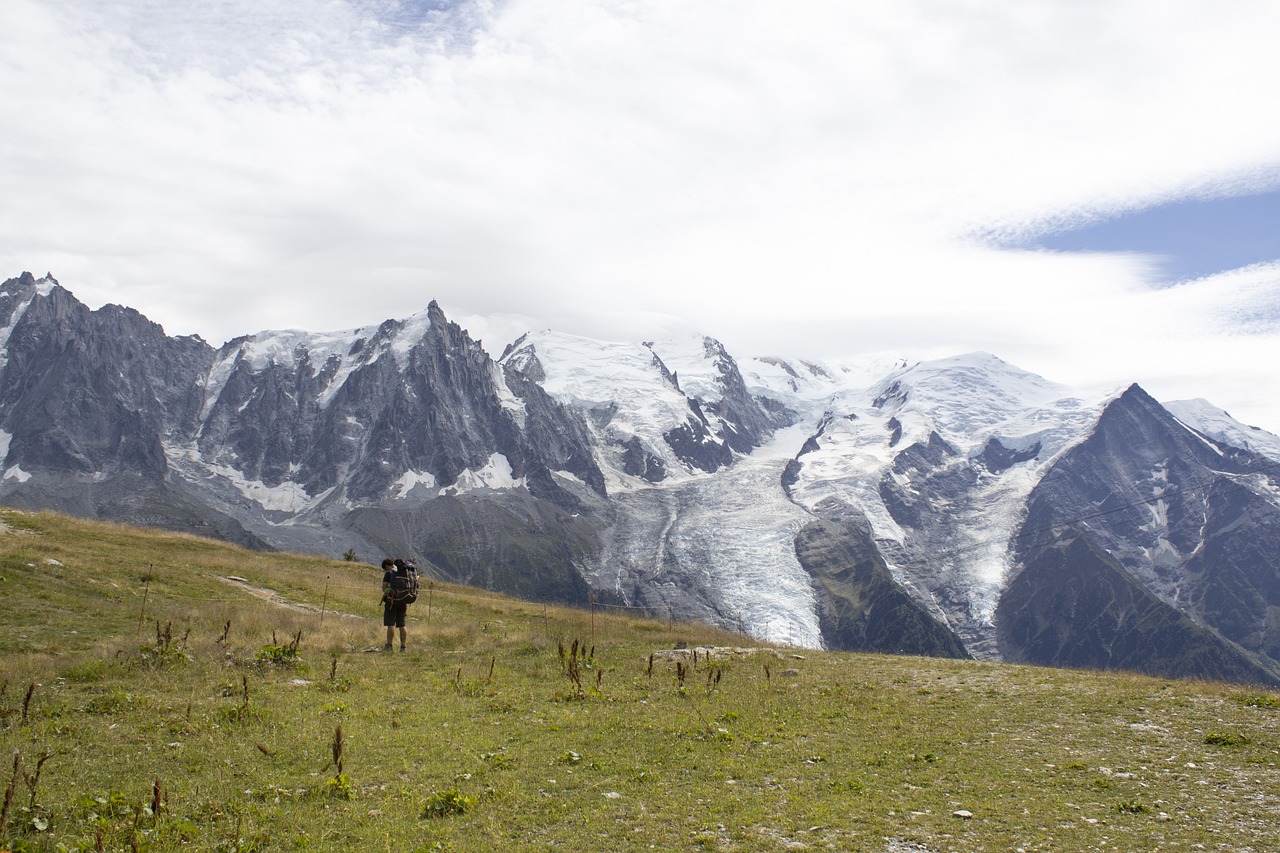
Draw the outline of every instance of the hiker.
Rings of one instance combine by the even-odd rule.
[[[404,653],[407,635],[406,620],[408,600],[396,594],[396,587],[404,588],[408,573],[408,567],[403,560],[387,558],[382,561],[384,572],[382,586],[384,613],[384,625],[386,629],[386,639],[384,650],[392,650],[395,629],[399,629],[400,651]]]

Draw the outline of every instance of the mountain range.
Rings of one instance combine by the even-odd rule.
[[[1280,685],[1280,437],[1240,423],[1203,400],[1160,403],[1135,384],[1106,394],[1081,394],[981,352],[914,364],[885,356],[840,363],[733,355],[709,336],[631,343],[597,341],[545,330],[526,333],[495,356],[435,305],[406,318],[339,332],[267,331],[212,345],[195,336],[173,337],[135,310],[111,304],[92,311],[52,278],[25,273],[0,285],[0,502],[216,537],[251,547],[380,560],[384,554],[415,556],[428,575],[537,599],[635,610],[671,619],[707,621],[792,646],[964,657]]]

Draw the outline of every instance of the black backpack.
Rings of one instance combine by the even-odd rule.
[[[419,581],[416,567],[411,563],[397,559],[396,563],[397,569],[391,576],[389,595],[391,601],[396,603],[413,604],[417,600],[419,589]]]

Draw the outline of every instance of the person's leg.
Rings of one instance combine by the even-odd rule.
[[[394,635],[395,629],[399,629],[402,651],[405,643],[407,606],[402,602],[388,604],[384,620],[387,630],[385,649],[389,650],[393,648]]]
[[[402,626],[399,629],[400,649],[404,652],[406,643],[407,633],[406,627]]]

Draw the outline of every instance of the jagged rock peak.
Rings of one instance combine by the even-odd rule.
[[[543,331],[520,336],[497,362],[433,300],[415,315],[339,332],[267,331],[236,338],[217,350],[194,338],[171,338],[135,310],[112,305],[92,312],[53,279],[25,273],[0,285],[0,501],[166,527],[312,553],[416,553],[439,567],[443,577],[533,596],[584,602],[589,593],[672,617],[709,619],[786,642],[1100,666],[1269,680],[1280,663],[1280,502],[1280,438],[1245,427],[1200,401],[1164,409],[1138,386],[1082,398],[985,352],[911,364],[882,353],[846,362],[737,358],[707,335],[620,344]],[[1089,547],[1042,548],[1046,534],[1087,534]]]

